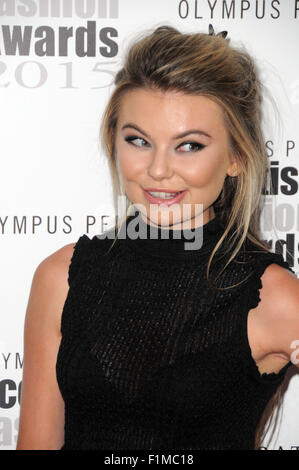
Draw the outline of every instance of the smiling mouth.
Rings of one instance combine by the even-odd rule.
[[[172,192],[168,192],[156,191],[158,192],[151,191],[147,191],[151,196],[155,198],[166,199],[171,199],[178,195],[179,194],[180,194],[184,191]]]
[[[166,205],[165,204],[169,206],[180,201],[184,196],[187,190],[175,192],[157,191],[153,191],[143,190],[146,198],[150,203],[159,205],[162,204]]]

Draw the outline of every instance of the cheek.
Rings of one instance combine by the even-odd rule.
[[[191,186],[197,187],[213,185],[217,185],[222,183],[226,173],[226,168],[223,163],[223,159],[219,158],[215,158],[215,155],[208,154],[193,158],[181,165],[181,174],[187,183],[188,182]]]
[[[117,153],[120,171],[125,179],[129,179],[142,173],[145,171],[145,163],[144,159],[136,158],[136,155],[132,155],[132,150],[130,153],[129,149],[120,146]]]

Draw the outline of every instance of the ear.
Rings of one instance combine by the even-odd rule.
[[[231,157],[231,162],[227,170],[227,174],[232,177],[237,176],[241,173],[241,168],[239,163],[236,157]]]

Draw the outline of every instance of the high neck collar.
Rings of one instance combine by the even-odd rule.
[[[165,258],[186,260],[190,261],[203,255],[210,254],[219,239],[223,233],[224,229],[217,215],[212,219],[201,226],[191,229],[170,229],[158,227],[144,221],[139,211],[137,211],[137,215],[129,215],[125,222],[127,237],[131,248],[144,255],[147,254],[155,258]]]

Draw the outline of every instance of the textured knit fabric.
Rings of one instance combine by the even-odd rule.
[[[249,310],[255,308],[260,300],[261,276],[269,264],[276,263],[293,272],[281,255],[267,252],[252,245],[247,239],[237,257],[223,272],[214,283],[218,287],[224,288],[240,283],[236,287],[218,291],[206,281],[207,262],[224,229],[218,216],[195,230],[203,236],[203,245],[195,250],[186,250],[185,242],[191,242],[183,230],[156,229],[158,239],[149,238],[149,225],[135,214],[128,217],[122,228],[135,222],[136,230],[146,229],[147,238],[125,237],[114,240],[114,228],[107,233],[90,238],[85,234],[77,241],[69,269],[69,290],[63,310],[61,324],[62,338],[56,364],[57,379],[65,404],[65,443],[62,449],[188,450],[253,449],[255,431],[265,406],[283,379],[291,361],[277,373],[260,373],[251,353],[247,333],[247,318]],[[227,255],[222,250],[211,264],[211,281],[218,274]]]

